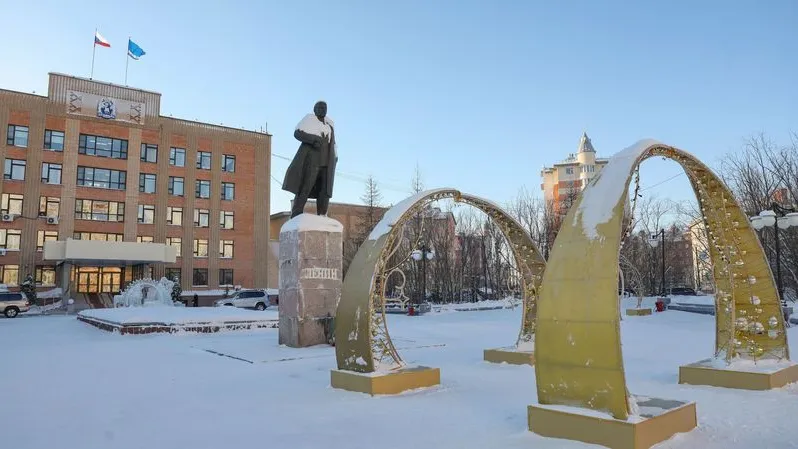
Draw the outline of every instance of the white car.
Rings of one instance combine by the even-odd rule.
[[[247,308],[259,310],[265,310],[269,305],[269,299],[265,291],[259,290],[244,290],[239,292],[229,298],[223,298],[215,301],[214,305],[217,307],[224,306],[232,306],[242,308]]]

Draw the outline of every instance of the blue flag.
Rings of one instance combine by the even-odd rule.
[[[129,38],[128,49],[128,56],[135,60],[137,60],[142,56],[146,54],[144,50],[131,40]]]

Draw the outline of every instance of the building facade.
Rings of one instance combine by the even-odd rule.
[[[544,193],[544,199],[548,202],[557,205],[573,200],[596,174],[608,163],[608,159],[596,157],[596,152],[589,137],[583,133],[576,153],[570,154],[564,161],[557,163],[550,167],[544,167],[541,173],[542,182],[541,189]]]
[[[137,277],[178,275],[183,289],[216,288],[222,286],[267,287],[271,135],[160,116],[160,94],[51,72],[47,97],[0,89],[0,157],[4,162],[4,178],[0,186],[0,279],[12,287],[31,273],[42,287],[70,284],[73,293],[117,292],[126,281]],[[69,239],[104,242],[110,253],[119,250],[121,255],[110,259],[74,260],[48,260],[43,250],[48,242],[68,243]],[[126,259],[124,254],[164,253],[163,245],[175,248],[176,257]],[[61,254],[69,254],[69,245],[61,247]]]

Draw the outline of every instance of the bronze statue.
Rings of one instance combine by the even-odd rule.
[[[293,136],[302,143],[286,172],[282,188],[295,194],[291,214],[291,218],[303,213],[308,198],[316,198],[317,215],[326,215],[333,189],[335,170],[337,159],[333,122],[327,115],[327,103],[320,101],[314,105],[313,114],[307,114],[298,124]]]

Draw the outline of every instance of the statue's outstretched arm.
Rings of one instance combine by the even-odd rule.
[[[298,129],[294,133],[294,137],[301,142],[307,144],[313,145],[314,147],[318,147],[321,142],[320,137],[312,134],[307,133]]]

